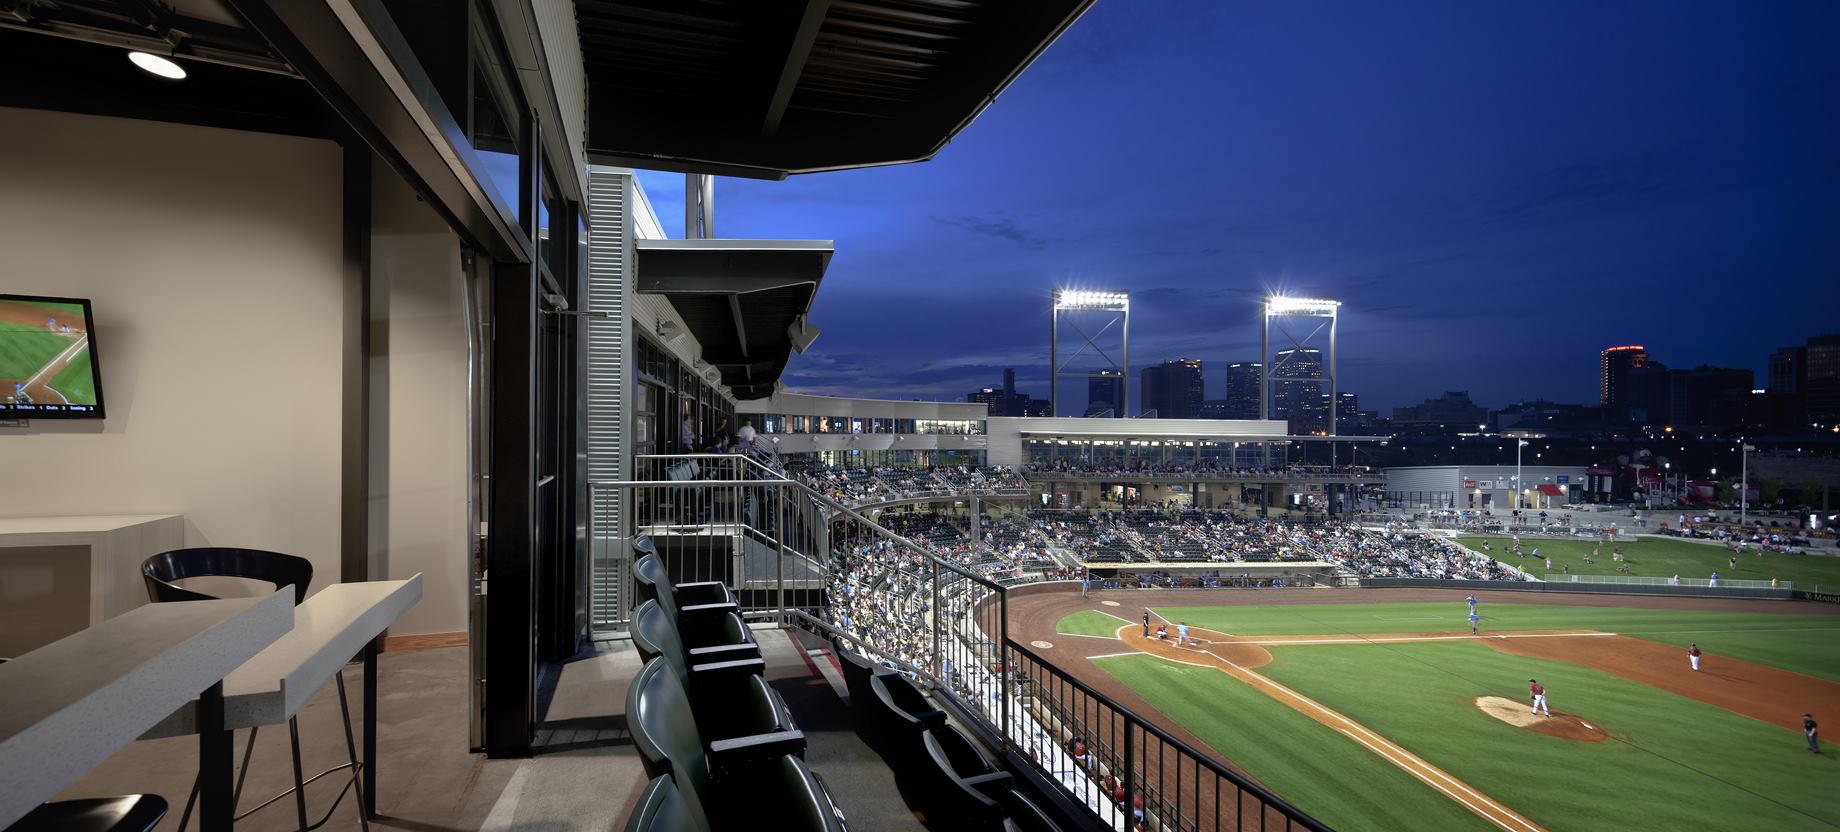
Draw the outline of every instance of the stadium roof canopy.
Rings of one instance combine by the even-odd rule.
[[[1095,1],[1081,0],[575,0],[589,92],[588,152],[594,163],[770,179],[792,174],[930,160]]]
[[[804,320],[834,251],[831,241],[699,239],[638,240],[635,273],[638,293],[662,295],[668,299],[702,347],[702,360],[718,369],[722,381],[740,400],[770,396],[795,347],[802,349],[816,333]],[[794,343],[806,332],[804,345]]]

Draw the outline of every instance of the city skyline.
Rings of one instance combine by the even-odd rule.
[[[725,178],[718,183],[719,236],[836,239],[838,249],[811,317],[825,335],[788,369],[789,390],[951,400],[1015,367],[1023,390],[1046,396],[1048,295],[1057,285],[1131,292],[1133,371],[1183,355],[1214,365],[1257,358],[1259,299],[1272,290],[1343,300],[1341,386],[1381,413],[1457,387],[1494,406],[1525,399],[1594,401],[1599,349],[1637,342],[1676,366],[1703,364],[1748,368],[1764,379],[1772,350],[1833,329],[1820,298],[1840,269],[1840,252],[1822,241],[1840,222],[1840,107],[1840,57],[1817,34],[1834,28],[1840,5],[1787,3],[1751,8],[1635,3],[1566,8],[1218,7],[1100,5],[1015,82],[995,107],[929,163],[766,182]],[[644,179],[673,234],[682,177],[647,173]],[[1064,389],[1063,412],[1080,413],[1084,390]]]

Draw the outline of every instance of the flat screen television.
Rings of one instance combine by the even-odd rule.
[[[96,348],[90,301],[86,299],[0,294],[0,418],[103,418],[105,414],[102,382]]]

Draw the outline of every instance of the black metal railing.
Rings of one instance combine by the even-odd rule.
[[[719,580],[735,589],[749,618],[773,620],[840,638],[876,660],[924,681],[980,725],[981,732],[1055,782],[1101,824],[1124,831],[1139,826],[1150,832],[1218,832],[1222,830],[1324,830],[1328,829],[1265,789],[1070,675],[1009,637],[1009,588],[967,556],[962,563],[894,532],[783,473],[768,461],[733,455],[641,456],[633,480],[593,482],[596,591],[609,599],[596,624],[617,628],[630,613],[631,541],[643,534],[665,555],[675,580]]]
[[[1052,719],[1045,720],[1066,736],[1046,735],[1056,741],[1051,753],[1037,743],[1016,750],[1042,773],[1056,780],[1090,807],[1130,811],[1133,820],[1156,832],[1216,832],[1224,830],[1329,830],[1325,825],[1245,776],[1144,718],[1019,643],[1006,642],[1010,673]],[[1080,759],[1072,759],[1070,742],[1079,738],[1086,752]],[[1055,768],[1064,761],[1071,761],[1071,768]]]

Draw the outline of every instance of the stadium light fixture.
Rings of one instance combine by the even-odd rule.
[[[1333,314],[1341,305],[1340,301],[1326,299],[1302,298],[1274,295],[1266,299],[1266,314],[1274,316],[1287,315],[1324,315]]]
[[[1128,293],[1116,291],[1065,289],[1055,289],[1053,300],[1057,309],[1092,310],[1119,310],[1128,308]]]

